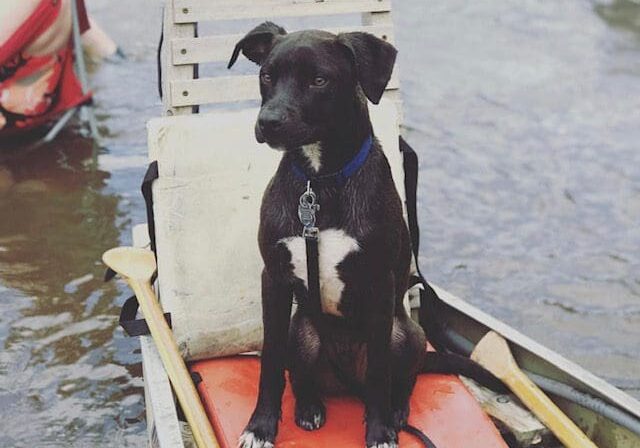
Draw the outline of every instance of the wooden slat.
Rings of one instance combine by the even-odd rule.
[[[173,107],[179,107],[203,104],[218,103],[224,103],[248,100],[259,99],[260,97],[258,80],[256,75],[247,75],[245,76],[238,76],[207,78],[185,81],[175,81],[171,82],[171,97]],[[394,73],[387,87],[387,91],[398,89],[398,83],[397,78]]]
[[[163,96],[163,115],[184,115],[193,113],[191,108],[178,108],[171,105],[169,90],[170,90],[170,82],[178,79],[183,80],[193,79],[194,69],[194,65],[185,65],[177,66],[172,63],[171,46],[169,43],[176,38],[187,38],[195,36],[195,24],[177,24],[173,23],[173,0],[166,0],[163,21],[163,35],[165,44],[161,47],[162,86]]]
[[[176,106],[193,105],[215,103],[225,103],[255,99],[259,98],[259,87],[257,77],[249,75],[250,76],[234,76],[226,77],[206,78],[190,81],[175,81],[171,83],[172,104]]]
[[[192,64],[208,62],[228,61],[235,45],[245,34],[209,36],[198,38],[179,38],[175,39],[171,42],[172,50],[172,61],[174,65]],[[394,41],[392,33],[393,29],[391,24],[386,26],[358,26],[338,28],[329,28],[325,30],[335,34],[345,32],[351,32],[358,31],[370,33],[391,43]]]
[[[229,20],[254,18],[263,20],[267,18],[284,17],[293,17],[346,14],[355,13],[391,11],[391,0],[333,0],[315,1],[311,0],[303,2],[290,0],[272,0],[264,2],[197,0],[174,0],[174,23],[195,23],[208,20]]]
[[[552,437],[549,430],[528,410],[519,402],[515,396],[509,395],[502,395],[495,392],[480,385],[474,381],[465,377],[459,377],[480,404],[484,411],[504,425],[515,438],[519,447],[528,447],[539,444],[544,438],[548,439]]]

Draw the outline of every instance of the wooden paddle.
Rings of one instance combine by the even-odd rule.
[[[520,369],[519,368],[504,338],[490,330],[478,343],[471,355],[471,359],[477,362],[504,382],[525,405],[549,428],[563,444],[569,448],[598,448]]]
[[[219,448],[217,441],[190,375],[182,358],[169,326],[165,320],[160,305],[150,284],[150,280],[156,269],[155,255],[149,250],[130,247],[119,247],[106,251],[102,257],[105,264],[125,278],[137,297],[138,302],[146,321],[176,395],[192,431],[196,443],[199,448]]]

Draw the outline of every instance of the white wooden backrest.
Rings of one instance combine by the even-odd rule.
[[[251,28],[268,19],[279,24],[279,20],[297,18],[305,24],[303,28],[317,28],[336,33],[350,31],[366,31],[392,43],[394,42],[390,0],[166,0],[163,30],[163,42],[161,58],[164,115],[192,114],[192,106],[238,102],[259,99],[259,87],[255,70],[252,75],[237,69],[227,71],[220,68],[228,61],[235,45]],[[397,68],[393,74],[384,96],[399,105]],[[219,64],[214,76],[208,76],[202,68],[208,64]],[[325,26],[328,20],[349,21],[348,25],[339,27]],[[205,27],[199,25],[213,26],[214,34],[196,36],[196,29],[200,35]],[[200,79],[194,79],[195,67],[200,69]]]

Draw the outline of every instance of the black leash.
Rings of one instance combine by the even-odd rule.
[[[319,230],[315,225],[316,221],[316,213],[320,208],[315,194],[311,187],[311,181],[308,179],[306,191],[300,196],[298,210],[298,217],[303,226],[303,230],[302,235],[305,239],[307,264],[307,282],[308,288],[307,306],[314,315],[319,316],[322,312],[320,292],[319,271],[319,254],[318,250]],[[330,360],[337,377],[363,400],[364,394],[359,385],[352,381],[350,377],[346,375],[338,365]],[[401,429],[419,439],[426,448],[436,448],[435,444],[419,429],[406,423]]]
[[[437,448],[435,444],[419,429],[407,423],[402,429],[404,431],[412,435],[421,441],[426,448]]]
[[[311,181],[307,181],[307,187],[305,192],[300,196],[298,210],[298,217],[303,226],[303,230],[302,235],[305,239],[307,262],[307,285],[308,291],[307,304],[312,314],[319,316],[322,312],[320,296],[319,271],[319,260],[318,243],[319,229],[315,226],[316,220],[316,213],[320,207],[317,203],[316,196],[311,187]]]

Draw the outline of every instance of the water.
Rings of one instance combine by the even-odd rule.
[[[408,140],[421,154],[420,207],[423,271],[434,281],[633,394],[640,397],[640,172],[640,107],[640,6],[630,1],[595,3],[587,1],[540,2],[529,0],[487,2],[403,0],[394,3]],[[117,328],[117,311],[130,292],[122,283],[103,284],[100,254],[109,247],[130,243],[131,225],[146,220],[138,186],[146,165],[145,121],[161,113],[155,82],[155,48],[161,17],[158,1],[96,0],[89,5],[92,13],[124,48],[128,61],[95,67],[91,75],[100,126],[107,138],[95,162],[90,143],[74,129],[66,130],[54,143],[34,152],[2,150],[0,159],[0,446],[72,446],[83,447],[142,446],[146,440],[139,347]]]

